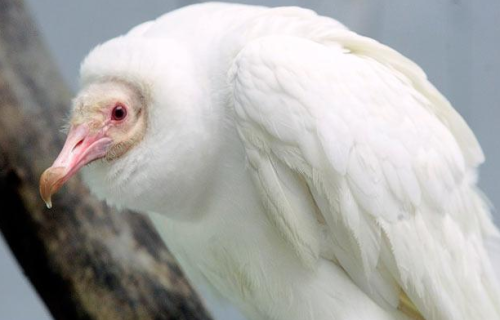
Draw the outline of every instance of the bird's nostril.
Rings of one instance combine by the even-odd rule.
[[[79,147],[83,142],[84,139],[82,139],[73,147],[72,151],[73,151]]]

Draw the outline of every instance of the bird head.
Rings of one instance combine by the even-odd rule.
[[[61,152],[52,165],[42,174],[40,182],[40,193],[47,206],[51,207],[51,196],[59,190],[65,182],[79,171],[83,172],[83,179],[95,195],[112,205],[142,211],[154,211],[178,205],[170,211],[175,211],[194,199],[194,189],[210,172],[209,162],[218,149],[210,143],[210,135],[218,126],[212,121],[217,115],[212,111],[202,76],[194,66],[193,61],[185,49],[175,41],[122,37],[110,41],[94,49],[82,64],[81,71],[82,88],[73,101],[68,134]]]
[[[134,85],[117,79],[111,79],[95,82],[84,88],[74,100],[73,112],[69,124],[69,130],[66,141],[59,155],[51,167],[42,174],[40,184],[40,193],[47,206],[51,208],[51,196],[60,189],[63,184],[83,167],[92,162],[101,159],[108,162],[121,158],[144,138],[147,128],[146,99]]]

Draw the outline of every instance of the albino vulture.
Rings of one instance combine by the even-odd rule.
[[[301,8],[271,8],[215,3],[189,6],[142,24],[92,50],[81,66],[81,90],[74,100],[66,144],[53,165],[42,175],[40,190],[49,207],[51,196],[79,169],[94,194],[111,205],[146,212],[194,284],[209,287],[222,298],[230,300],[251,320],[331,320],[366,319],[489,320],[500,319],[500,289],[489,245],[499,245],[498,231],[492,222],[488,205],[476,186],[477,168],[483,161],[482,151],[472,131],[446,99],[429,83],[423,71],[411,61],[386,46],[348,30],[341,23]]]

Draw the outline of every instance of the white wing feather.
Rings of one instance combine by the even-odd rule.
[[[427,80],[424,73],[414,64],[394,51],[372,40],[339,28],[327,33],[318,32],[308,39],[284,35],[267,36],[253,41],[244,48],[235,60],[231,73],[238,130],[246,148],[250,164],[268,210],[269,218],[307,266],[311,267],[320,258],[328,258],[343,267],[356,284],[381,305],[397,307],[402,289],[426,319],[500,319],[500,293],[483,243],[485,238],[496,236],[496,230],[491,222],[488,209],[475,187],[475,167],[484,160],[482,152],[473,134],[460,116]],[[328,242],[321,241],[320,228],[328,228]],[[324,257],[323,252],[333,252],[334,257]]]

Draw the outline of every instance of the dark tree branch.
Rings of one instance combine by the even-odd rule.
[[[49,166],[62,146],[62,136],[59,131],[71,97],[41,41],[38,33],[21,0],[0,0],[0,202],[2,206],[0,217],[0,229],[14,254],[55,319],[210,319],[201,303],[148,221],[141,216],[130,212],[118,213],[110,210],[90,197],[78,179],[72,179],[56,198],[54,209],[48,211],[38,196],[38,179],[44,168]]]

